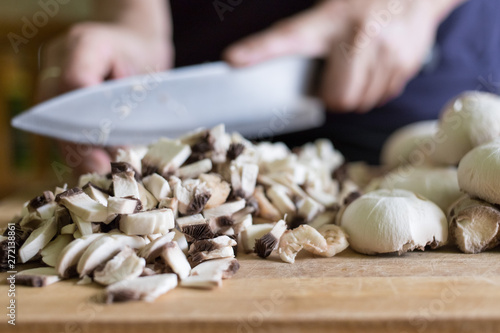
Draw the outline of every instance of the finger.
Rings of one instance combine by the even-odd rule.
[[[77,174],[82,174],[92,172],[96,172],[100,174],[108,174],[111,170],[110,164],[111,162],[111,158],[105,148],[59,141],[59,146],[63,159],[67,166],[75,170]]]
[[[362,98],[366,85],[367,80],[368,64],[370,64],[370,55],[366,52],[358,52],[347,54],[339,47],[334,47],[327,59],[327,63],[323,75],[320,91],[320,95],[328,108],[334,112],[349,112],[355,110],[359,107],[359,102]]]
[[[246,38],[228,47],[223,54],[223,58],[233,65],[238,66],[243,66],[250,65],[277,57],[289,55],[320,56],[324,55],[328,49],[329,43],[339,31],[340,27],[339,20],[334,16],[339,14],[332,9],[329,1],[328,1],[302,13],[277,23],[270,28],[259,33]]]

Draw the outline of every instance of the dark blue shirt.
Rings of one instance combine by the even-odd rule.
[[[389,135],[399,128],[413,122],[437,118],[442,107],[451,98],[466,90],[482,90],[500,94],[500,4],[500,0],[470,0],[452,12],[440,26],[437,34],[433,66],[429,66],[410,81],[402,95],[382,107],[377,108],[366,114],[343,114],[327,113],[327,121],[325,125],[316,129],[278,137],[274,140],[282,140],[293,146],[322,137],[330,138],[349,160],[364,160],[377,164],[381,146]],[[279,0],[223,0],[219,1],[171,0],[174,28],[174,42],[176,49],[176,65],[181,66],[219,60],[222,50],[234,41],[265,28],[278,20],[301,11],[313,5],[315,1]]]

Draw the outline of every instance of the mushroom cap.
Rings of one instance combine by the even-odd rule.
[[[404,189],[425,197],[439,206],[445,212],[462,194],[459,187],[457,179],[457,169],[454,167],[430,167],[408,168],[402,167],[395,170],[383,177],[378,185],[378,188],[393,189]]]
[[[490,203],[500,204],[500,138],[487,144],[474,148],[464,156],[460,162],[458,169],[458,182],[461,190],[472,196],[478,197]]]
[[[435,162],[440,163],[456,165],[466,153],[475,147],[491,141],[500,135],[500,97],[494,94],[484,92],[472,91],[463,93],[452,100],[445,107],[440,116],[439,128],[440,138],[436,138],[436,150],[432,157]]]
[[[434,120],[413,123],[403,127],[394,132],[385,142],[382,148],[381,157],[381,163],[391,169],[403,164],[415,163],[414,159],[425,153],[425,144],[427,141],[432,139],[438,128],[438,122]],[[429,164],[431,161],[428,155],[424,155],[424,158],[421,163]],[[416,150],[423,150],[420,154]],[[412,157],[414,153],[416,157]]]
[[[350,204],[346,209],[341,220],[341,225],[349,236],[349,243],[355,251],[366,254],[388,253],[395,252],[401,253],[417,249],[424,249],[425,245],[440,246],[447,242],[448,234],[448,226],[446,217],[441,209],[437,205],[426,199],[406,190],[390,190],[382,189],[365,194]]]

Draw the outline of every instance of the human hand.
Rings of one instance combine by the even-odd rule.
[[[118,24],[90,23],[75,24],[69,31],[49,42],[44,48],[42,56],[42,67],[39,78],[36,94],[36,100],[40,102],[68,91],[97,84],[107,79],[115,79],[148,72],[165,70],[171,66],[173,58],[173,48],[163,35],[144,34],[134,30]],[[59,144],[63,156],[67,161],[72,160],[71,166],[75,165],[77,173],[95,172],[104,173],[110,172],[111,150],[103,147],[78,145],[73,143],[61,142]],[[75,164],[75,154],[78,155],[76,161],[81,161]]]
[[[436,31],[446,13],[463,0],[421,0],[417,1],[401,0],[325,0],[309,10],[279,22],[268,29],[234,44],[225,51],[224,56],[234,66],[248,66],[276,57],[290,55],[301,55],[313,57],[325,57],[327,61],[323,74],[320,95],[328,108],[337,112],[345,112],[352,111],[365,112],[399,95],[409,80],[417,74],[433,44]]]

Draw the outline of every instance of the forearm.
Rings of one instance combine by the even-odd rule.
[[[170,10],[168,2],[163,0],[93,0],[93,18],[99,21],[113,22],[127,27],[136,31],[152,37],[166,38],[170,36],[172,32],[170,14]]]

